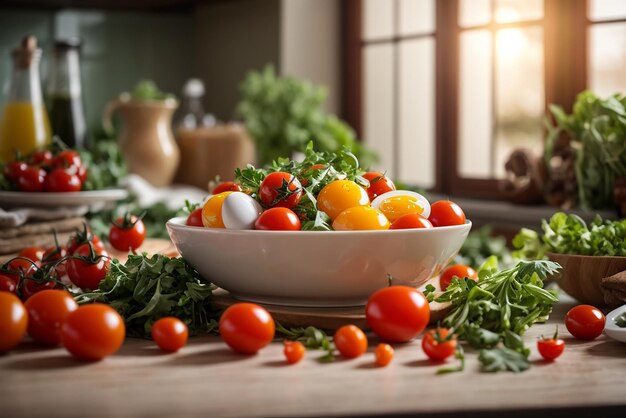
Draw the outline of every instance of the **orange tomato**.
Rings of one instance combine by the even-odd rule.
[[[66,290],[59,290],[47,289],[34,294],[24,303],[29,315],[28,334],[37,342],[44,345],[57,345],[61,342],[60,329],[62,324],[70,313],[79,308],[73,297]]]
[[[156,321],[153,325],[151,331],[152,338],[160,349],[167,352],[175,352],[179,350],[187,344],[188,336],[188,326],[180,320],[174,317],[165,317]]]
[[[368,340],[362,330],[354,325],[345,325],[338,329],[334,335],[333,341],[338,351],[346,358],[355,358],[364,354],[368,346]]]
[[[324,212],[333,220],[343,211],[358,206],[367,206],[370,202],[366,191],[355,182],[348,180],[335,180],[324,187],[318,194],[317,201],[318,208]]]
[[[394,355],[394,350],[389,344],[379,343],[375,350],[375,354],[376,364],[380,367],[384,367],[388,365],[393,359]]]
[[[465,265],[461,264],[457,264],[447,267],[441,274],[439,279],[440,283],[440,290],[445,291],[455,277],[462,279],[466,277],[477,282],[478,278],[477,273],[472,267]]]
[[[268,345],[274,337],[275,329],[275,324],[273,319],[269,312],[261,306],[251,303],[237,303],[226,309],[220,318],[219,327],[220,334],[223,340],[235,351],[244,354],[255,354],[262,348]]]
[[[355,230],[387,230],[390,226],[389,220],[379,211],[368,206],[358,206],[344,210],[336,217],[332,225],[334,230],[344,230],[348,231]]]
[[[0,353],[10,350],[19,344],[23,338],[27,330],[28,318],[27,312],[24,306],[17,296],[12,293],[0,291]]]
[[[299,362],[304,356],[306,350],[304,345],[298,341],[284,341],[284,347],[283,352],[285,356],[286,360],[288,364],[294,364]]]
[[[445,328],[438,328],[427,331],[422,340],[422,349],[431,360],[439,362],[443,361],[454,354],[457,347],[457,340],[456,336],[450,334],[449,330]]]

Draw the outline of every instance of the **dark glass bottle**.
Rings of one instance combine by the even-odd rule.
[[[48,86],[47,97],[51,127],[53,134],[59,136],[61,140],[71,147],[85,147],[86,135],[86,127],[82,97],[82,91],[80,77],[79,53],[81,44],[79,39],[65,39],[55,41]]]

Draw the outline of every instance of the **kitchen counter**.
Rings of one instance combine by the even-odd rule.
[[[129,339],[117,354],[100,362],[86,363],[75,360],[62,348],[41,349],[30,343],[24,343],[17,349],[0,357],[0,409],[3,417],[150,417],[202,417],[209,416],[240,417],[402,415],[427,415],[448,416],[462,412],[464,416],[522,416],[531,412],[536,416],[567,412],[569,416],[622,416],[626,402],[626,346],[603,335],[594,341],[586,342],[573,339],[562,324],[563,315],[574,303],[567,299],[557,305],[549,323],[536,325],[524,337],[532,349],[530,370],[518,375],[508,372],[494,374],[478,373],[477,352],[466,350],[467,363],[465,372],[436,376],[437,366],[430,363],[422,352],[419,340],[397,346],[394,361],[386,368],[374,368],[372,349],[378,341],[370,337],[370,351],[360,358],[327,364],[317,362],[320,352],[308,351],[302,363],[291,366],[285,365],[281,343],[273,343],[254,357],[234,354],[216,335],[191,338],[189,345],[176,354],[162,354],[151,341]],[[553,365],[540,360],[535,342],[539,334],[551,335],[557,323],[566,342],[565,353]]]

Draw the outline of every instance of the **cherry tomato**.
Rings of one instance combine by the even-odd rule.
[[[273,319],[267,310],[260,306],[252,303],[236,303],[225,310],[220,319],[219,324],[220,335],[230,348],[237,352],[244,354],[254,354],[270,343],[274,336],[275,330],[275,324]]]
[[[259,216],[255,222],[255,229],[260,230],[288,230],[295,231],[301,229],[301,222],[297,215],[290,209],[283,207],[274,207],[265,211]]]
[[[60,335],[63,346],[73,355],[81,360],[95,361],[100,360],[118,351],[124,341],[125,333],[125,327],[123,319],[114,309],[107,305],[99,303],[95,303],[79,307],[67,316],[61,327]]]
[[[45,250],[42,256],[42,264],[57,263],[55,268],[56,273],[60,278],[66,274],[66,261],[59,263],[56,262],[67,256],[67,252],[66,248],[62,246],[56,247],[51,247]]]
[[[46,172],[42,169],[38,167],[34,166],[30,166],[25,169],[17,179],[17,185],[20,191],[27,192],[39,192],[43,191]]]
[[[204,226],[202,220],[202,208],[200,207],[192,211],[188,217],[186,221],[186,225],[191,226],[202,227]]]
[[[51,151],[47,150],[35,150],[31,155],[29,159],[30,164],[35,165],[50,165],[53,160],[53,155]]]
[[[134,216],[127,218],[118,218],[115,223],[111,226],[109,234],[109,241],[112,247],[120,251],[133,251],[139,248],[146,238],[146,229],[142,220]]]
[[[559,357],[562,353],[564,351],[565,343],[563,340],[558,338],[558,327],[553,337],[551,338],[545,338],[542,336],[537,342],[537,347],[539,352],[544,359],[548,361],[552,361]]]
[[[226,181],[220,183],[213,188],[212,194],[218,194],[227,191],[242,191],[242,187],[238,184],[234,182],[230,181]]]
[[[26,247],[19,252],[18,257],[24,257],[29,259],[35,262],[41,261],[43,255],[44,249],[40,247]]]
[[[0,292],[0,353],[5,352],[13,348],[19,344],[23,338],[26,332],[28,321],[28,314],[23,304],[14,294],[7,292]]]
[[[394,355],[394,350],[389,344],[379,343],[375,350],[375,354],[376,364],[380,367],[384,367],[388,365],[393,359]]]
[[[28,312],[29,317],[28,328],[28,333],[36,342],[46,345],[57,345],[61,342],[60,331],[61,325],[70,313],[79,308],[71,295],[66,290],[44,290],[32,296],[25,302],[25,306]]]
[[[315,164],[302,170],[299,175],[299,181],[301,182],[302,186],[307,187],[309,184],[309,179],[305,177],[305,175],[310,176],[309,172],[316,171],[320,171],[326,169],[328,166],[325,164]]]
[[[17,290],[17,284],[15,279],[5,274],[0,274],[0,291],[8,292],[13,293],[15,294]]]
[[[35,262],[31,260],[27,260],[23,258],[17,258],[13,259],[7,264],[6,269],[15,273],[8,272],[4,272],[3,274],[13,279],[16,285],[19,285],[19,281],[22,276],[28,276],[34,273],[38,270],[38,266]]]
[[[368,206],[356,206],[345,210],[338,215],[332,223],[333,229],[338,230],[350,231],[355,230],[387,230],[390,226],[389,220],[380,211]]]
[[[429,228],[433,228],[433,226],[429,220],[418,214],[413,213],[409,213],[402,216],[397,219],[391,224],[390,229],[406,229]]]
[[[454,277],[462,279],[466,277],[477,282],[478,278],[477,273],[472,267],[465,265],[461,264],[457,264],[448,267],[442,272],[439,279],[440,285],[440,290],[445,291],[452,281]]]
[[[228,191],[213,195],[210,199],[208,199],[205,203],[202,209],[202,222],[204,227],[217,228],[226,228],[223,222],[222,211],[223,202],[228,195],[233,192]]]
[[[422,332],[429,322],[430,316],[430,308],[428,302],[421,292],[413,288],[405,286],[390,286],[374,292],[370,297],[366,306],[366,321],[371,330],[382,339],[389,342],[406,342],[412,339]]]
[[[578,305],[567,312],[565,319],[565,324],[568,330],[575,338],[585,340],[592,340],[602,334],[605,324],[605,317],[603,313],[595,307],[588,305]]]
[[[397,190],[392,180],[387,177],[381,172],[367,172],[362,176],[370,182],[370,186],[366,189],[370,200],[374,200],[378,196],[390,191]]]
[[[68,276],[74,284],[82,289],[87,289],[94,290],[98,288],[100,282],[104,279],[110,263],[107,252],[94,247],[94,256],[91,260],[91,250],[89,244],[83,244],[74,251],[73,255],[83,258],[68,258],[66,267]]]
[[[78,232],[70,238],[67,246],[67,250],[68,254],[73,254],[76,250],[80,246],[89,242],[93,245],[95,249],[101,251],[106,250],[102,242],[98,236],[94,234],[89,230],[85,229],[85,230]]]
[[[335,333],[333,339],[335,346],[342,356],[349,358],[355,358],[364,354],[368,346],[368,340],[362,330],[354,325],[346,325],[339,328]]]
[[[11,161],[5,165],[4,170],[4,174],[7,179],[12,183],[16,183],[21,174],[29,167],[25,162],[19,161]]]
[[[301,184],[297,178],[289,173],[283,172],[274,172],[267,175],[260,185],[259,192],[259,197],[265,206],[270,207],[280,207],[291,208],[298,204],[302,195],[302,188]]]
[[[39,282],[33,279],[26,276],[22,282],[22,300],[25,301],[29,300],[32,296],[38,293],[43,291],[57,288],[59,285],[54,278],[49,278],[51,279]]]
[[[77,175],[72,173],[67,169],[61,168],[57,168],[52,171],[46,176],[44,184],[44,190],[48,192],[76,192],[80,191],[82,187],[82,183],[80,179]]]
[[[52,163],[56,167],[66,168],[75,167],[79,167],[83,166],[82,161],[77,151],[71,150],[64,150],[57,154]]]
[[[425,353],[431,360],[439,362],[444,361],[455,353],[457,346],[457,338],[445,328],[436,328],[428,331],[422,338],[422,348]]]
[[[283,352],[285,356],[286,360],[288,364],[293,364],[297,363],[303,359],[306,350],[304,345],[298,341],[284,341],[284,347]]]
[[[348,180],[335,180],[324,187],[318,195],[317,200],[318,208],[324,212],[333,220],[343,211],[358,206],[367,206],[370,202],[367,192],[355,182]]]
[[[151,331],[152,338],[160,349],[166,352],[175,352],[179,350],[187,344],[188,336],[188,326],[180,320],[174,317],[165,317],[156,321],[153,325]]]
[[[456,203],[448,200],[436,201],[431,206],[431,212],[428,220],[436,227],[456,225],[460,225],[465,224],[466,220],[464,212]]]

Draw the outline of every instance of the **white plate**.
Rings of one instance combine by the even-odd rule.
[[[606,323],[604,331],[610,337],[614,339],[622,342],[626,342],[626,328],[619,327],[615,322],[615,319],[620,315],[626,312],[626,304],[608,313],[606,319]]]
[[[102,205],[107,202],[112,202],[124,199],[128,196],[128,192],[123,189],[103,189],[103,190],[76,192],[64,192],[60,193],[46,192],[34,193],[10,191],[0,191],[0,208],[27,207],[59,207],[80,206],[84,205],[95,206]]]

